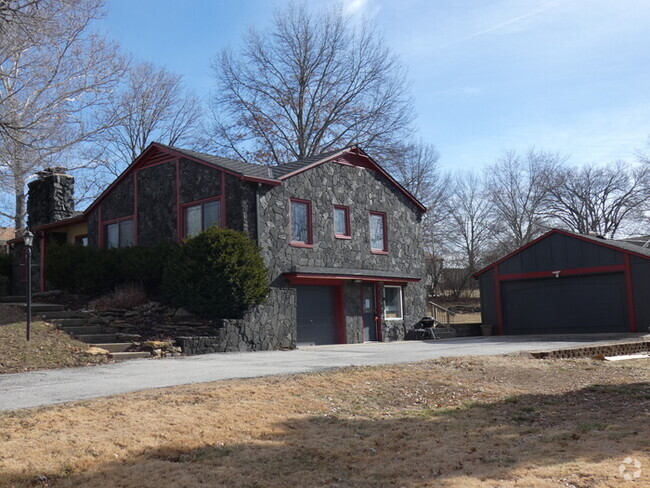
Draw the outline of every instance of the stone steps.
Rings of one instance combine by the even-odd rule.
[[[80,326],[59,326],[59,328],[70,335],[78,336],[79,335],[111,334],[115,334],[115,330],[109,330],[107,327],[99,325],[84,325]]]
[[[40,314],[44,319],[53,322],[60,319],[79,319],[83,318],[87,320],[92,317],[89,313],[81,312],[68,311],[65,310],[61,311],[47,311]]]
[[[109,357],[116,361],[121,361],[133,359],[148,358],[152,355],[148,352],[116,352],[110,354]]]
[[[88,345],[104,349],[112,353],[121,352],[127,352],[129,348],[133,345],[131,342],[118,342],[114,343],[98,343],[90,344]],[[150,354],[147,352],[148,356]]]
[[[32,303],[32,315],[37,314],[41,314],[42,312],[63,311],[65,306],[57,304],[37,303]],[[6,305],[18,307],[26,310],[27,306],[25,302],[2,302]]]
[[[4,297],[0,297],[0,303],[9,303],[24,302],[28,299],[27,298],[26,296],[2,296]]]

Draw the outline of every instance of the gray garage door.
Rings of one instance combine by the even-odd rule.
[[[297,286],[297,338],[298,345],[311,345],[332,344],[336,344],[336,325],[335,316],[334,293],[333,287],[327,286],[305,286]]]
[[[601,332],[624,332],[629,330],[624,276],[621,272],[616,274],[591,275],[550,279],[511,281],[502,283],[502,297],[504,330],[506,334],[594,333]]]

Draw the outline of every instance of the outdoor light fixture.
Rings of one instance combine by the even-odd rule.
[[[32,252],[32,248],[34,236],[28,229],[23,236],[24,245],[26,249],[27,282],[26,303],[26,340],[30,342],[31,336],[31,312],[32,306],[31,302],[32,298],[31,270]]]

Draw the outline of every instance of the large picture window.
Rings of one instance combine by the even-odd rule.
[[[349,211],[348,207],[344,206],[340,206],[336,205],[338,206],[334,206],[334,230],[336,238],[347,239],[351,238],[350,226]]]
[[[220,225],[221,219],[221,204],[220,200],[213,200],[197,204],[186,206],[184,210],[184,236],[189,237],[194,236],[201,232],[206,230],[213,225]]]
[[[383,291],[383,296],[384,302],[383,306],[384,314],[384,318],[388,320],[398,320],[403,319],[402,298],[402,288],[399,286],[393,286],[385,285]]]
[[[123,248],[132,246],[134,242],[134,228],[132,219],[118,221],[111,223],[105,225],[105,248]]]
[[[376,212],[370,212],[370,239],[371,251],[375,253],[387,253],[387,242],[386,217],[384,213]]]
[[[312,242],[311,204],[309,201],[304,200],[290,199],[290,213],[291,226],[290,230],[291,234],[291,244],[301,246],[311,246]]]

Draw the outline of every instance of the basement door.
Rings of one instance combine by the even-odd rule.
[[[377,319],[376,300],[375,285],[373,284],[364,283],[362,286],[362,309],[363,331],[363,340],[364,342],[377,340]]]
[[[542,279],[522,280],[502,282],[503,321],[505,334],[545,334],[623,332],[629,331],[625,281],[623,272],[610,274],[590,275]]]
[[[336,331],[334,287],[329,286],[301,285],[296,287],[297,291],[297,346],[332,344],[337,344]]]

